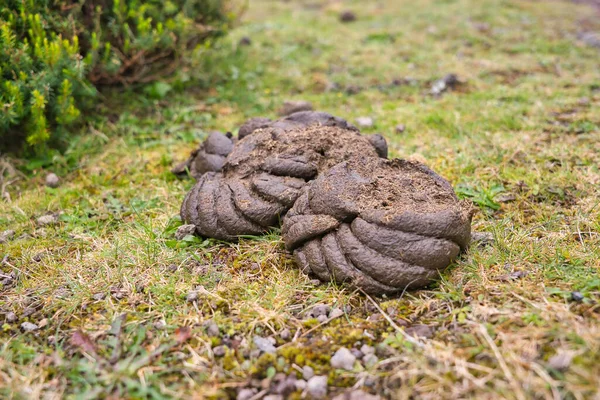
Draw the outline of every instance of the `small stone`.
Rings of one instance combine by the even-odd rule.
[[[282,379],[277,379],[277,373],[276,378],[277,384],[275,387],[274,392],[279,395],[288,398],[290,394],[296,391],[296,387],[295,383],[297,379],[296,380],[295,374],[291,374],[287,376],[283,375]]]
[[[548,361],[548,367],[549,367],[555,370],[563,372],[569,369],[575,354],[570,351],[559,351],[556,355],[552,356]]]
[[[279,111],[280,116],[285,116],[290,115],[297,112],[306,111],[312,111],[313,107],[312,103],[305,101],[285,101],[282,107]]]
[[[17,321],[18,318],[14,312],[8,312],[5,317],[7,322],[9,323],[13,323]]]
[[[38,325],[28,322],[23,322],[21,325],[21,329],[26,332],[31,332],[36,330],[39,328]]]
[[[404,132],[406,128],[404,124],[400,124],[395,127],[396,134],[397,133],[399,134]]]
[[[319,315],[317,318],[317,321],[318,319],[319,323],[323,323],[327,321],[328,319],[329,318],[325,315]]]
[[[326,316],[330,313],[331,307],[325,304],[317,304],[312,308],[308,314],[309,316],[313,318],[317,318],[322,315]]]
[[[438,80],[433,83],[431,88],[430,93],[435,96],[439,95],[448,90],[456,87],[460,82],[456,74],[450,73],[445,76],[441,79]]]
[[[220,345],[222,346],[217,346],[214,348],[213,349],[213,353],[215,357],[223,357],[226,353],[226,346]]]
[[[309,395],[313,398],[318,399],[324,398],[327,394],[327,376],[314,376],[307,381],[306,390]]]
[[[373,127],[374,123],[373,119],[370,117],[360,117],[356,119],[356,121],[357,125],[361,128],[368,128]]]
[[[102,300],[106,297],[106,293],[102,292],[100,292],[92,295],[92,299],[97,301]]]
[[[51,214],[49,215],[44,215],[37,218],[37,224],[41,226],[46,226],[55,224],[59,221],[56,215]]]
[[[198,297],[198,292],[196,291],[192,291],[188,293],[186,297],[186,301],[190,302],[194,302],[197,301]]]
[[[307,365],[302,368],[302,375],[303,379],[308,381],[310,379],[315,375],[314,372],[313,368]]]
[[[377,395],[373,395],[368,393],[361,390],[353,390],[340,394],[333,398],[333,400],[381,400],[381,397]]]
[[[429,338],[433,337],[434,331],[430,326],[421,324],[417,324],[405,329],[405,333],[408,335],[415,337],[420,337]]]
[[[6,243],[11,240],[14,236],[15,235],[15,231],[13,230],[6,230],[1,233],[0,234],[0,244],[2,244]]]
[[[340,21],[345,23],[349,22],[353,22],[357,19],[356,15],[353,11],[347,10],[341,13],[339,17]]]
[[[571,299],[574,301],[579,302],[583,301],[584,297],[584,296],[581,292],[577,291],[573,291],[572,293],[571,291]]]
[[[362,359],[364,365],[369,368],[375,365],[379,360],[379,358],[374,354],[366,354]]]
[[[323,283],[318,279],[311,279],[309,282],[310,285],[315,286],[319,286]]]
[[[163,319],[160,320],[155,322],[154,322],[153,326],[155,327],[153,328],[160,330],[165,329],[166,325],[167,325],[165,320]]]
[[[472,243],[476,244],[480,247],[485,247],[494,243],[495,240],[492,232],[473,232],[471,235],[471,239]]]
[[[45,185],[51,188],[56,188],[60,185],[60,181],[59,177],[56,174],[52,173],[47,174],[45,180]]]
[[[331,357],[330,363],[333,368],[340,369],[344,369],[350,371],[353,369],[354,363],[356,361],[356,357],[351,353],[351,351],[344,347],[338,349],[332,358]]]
[[[289,340],[291,337],[291,332],[289,329],[285,328],[280,333],[280,335],[281,339],[285,340]]]
[[[350,351],[357,359],[361,359],[364,355],[361,351],[355,348],[351,348]]]
[[[374,354],[375,352],[375,348],[366,344],[364,344],[360,349],[362,353],[366,355],[370,354]]]
[[[256,346],[259,350],[263,352],[272,354],[276,353],[276,349],[272,342],[266,338],[265,338],[258,336],[254,336],[253,341]]]
[[[297,380],[296,379],[295,384],[296,390],[302,391],[306,388],[307,384],[307,383],[305,380],[301,379]]]
[[[340,308],[333,308],[330,313],[329,316],[330,319],[338,318],[339,317],[345,314],[344,313]]]
[[[247,400],[251,399],[254,395],[258,393],[257,389],[248,388],[244,388],[239,391],[236,398],[238,400]]]
[[[283,396],[281,395],[275,394],[271,394],[273,395],[268,395],[264,397],[263,396],[263,400],[283,400]]]
[[[171,272],[176,272],[178,268],[178,266],[174,264],[170,264],[167,268],[168,271]]]
[[[177,228],[175,235],[176,240],[183,240],[186,236],[193,235],[194,235],[196,227],[192,224],[187,224],[181,226]]]
[[[248,46],[252,44],[250,37],[246,36],[245,36],[241,38],[238,43],[240,47],[241,46]]]
[[[213,337],[218,337],[220,334],[220,330],[217,324],[213,322],[212,322],[208,324],[207,328],[206,332],[207,331],[208,336]]]

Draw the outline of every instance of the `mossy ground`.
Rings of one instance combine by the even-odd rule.
[[[199,51],[190,67],[168,84],[162,83],[140,92],[107,93],[105,105],[64,154],[51,160],[9,161],[30,172],[11,176],[5,167],[0,187],[11,198],[0,202],[0,230],[15,229],[15,239],[0,245],[1,277],[6,285],[0,288],[0,396],[8,398],[113,397],[235,397],[236,389],[307,364],[328,377],[332,394],[354,385],[394,398],[593,398],[598,395],[600,370],[600,210],[598,196],[600,152],[600,51],[580,41],[582,33],[600,30],[598,11],[586,5],[554,1],[479,0],[377,1],[281,1],[253,0],[241,26],[212,49]],[[192,181],[176,179],[169,171],[174,162],[184,159],[209,130],[233,130],[248,116],[274,116],[285,99],[309,100],[319,109],[350,120],[370,115],[376,124],[365,132],[383,132],[390,144],[392,156],[418,158],[452,182],[461,196],[471,198],[479,210],[472,223],[475,231],[491,232],[496,240],[488,247],[472,246],[433,287],[391,299],[370,299],[343,286],[317,285],[300,273],[284,250],[278,232],[232,244],[208,240],[174,242],[173,234],[179,206]],[[380,362],[370,369],[357,365],[353,372],[330,370],[328,360],[336,349],[359,342],[380,346]],[[346,315],[321,325],[301,315],[318,302],[345,309]],[[278,337],[278,354],[258,356],[251,352],[253,335]],[[456,73],[464,84],[437,97],[428,93],[433,82],[449,73]],[[416,345],[406,340],[401,329],[415,324],[428,325],[433,335]],[[35,218],[50,212],[62,212],[56,225],[39,229]],[[43,178],[49,168],[64,178],[58,189],[44,187]],[[357,22],[340,24],[337,14],[346,8],[356,11]],[[281,339],[277,333],[286,328],[299,337],[292,344]],[[220,336],[208,336],[205,323],[210,320],[219,325]],[[229,349],[223,357],[214,357],[211,348],[225,342]],[[25,334],[19,326],[28,320],[40,328]],[[251,37],[251,46],[238,46],[241,37]],[[189,303],[185,296],[198,290],[198,300]],[[583,301],[571,300],[574,290],[583,294]],[[15,323],[5,319],[8,312],[17,314]]]

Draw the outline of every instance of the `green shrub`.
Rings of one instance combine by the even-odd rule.
[[[59,144],[66,139],[69,128],[75,123],[80,122],[82,112],[93,103],[97,86],[148,82],[169,74],[179,66],[184,52],[225,31],[231,18],[226,9],[227,0],[35,0],[5,0],[0,7],[0,105],[2,109],[0,116],[0,149],[21,146],[24,140],[30,149]]]

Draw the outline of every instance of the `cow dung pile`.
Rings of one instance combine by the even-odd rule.
[[[229,134],[212,133],[185,163],[176,168],[174,172],[189,171],[198,181],[185,198],[181,208],[182,221],[196,226],[197,235],[231,241],[242,235],[258,235],[282,223],[282,236],[288,250],[292,252],[300,269],[325,281],[347,283],[371,294],[391,294],[430,283],[467,247],[470,240],[471,208],[457,198],[449,183],[422,164],[401,160],[387,160],[387,141],[380,135],[361,135],[357,128],[342,119],[321,112],[305,111],[275,121],[259,118],[249,120],[240,128],[237,140]]]

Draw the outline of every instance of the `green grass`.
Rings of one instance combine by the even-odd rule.
[[[449,0],[369,2],[281,1],[253,0],[242,24],[225,40],[198,52],[167,86],[107,93],[105,104],[65,154],[37,160],[4,159],[1,166],[0,230],[16,230],[15,239],[0,245],[1,275],[17,277],[0,289],[0,398],[116,397],[139,398],[190,397],[235,398],[237,389],[308,364],[329,378],[331,395],[354,385],[390,398],[592,398],[599,395],[600,357],[600,207],[599,202],[600,52],[576,40],[581,29],[600,30],[594,9],[566,2]],[[204,239],[176,242],[173,236],[179,206],[192,181],[176,179],[169,171],[172,164],[185,158],[209,130],[233,131],[249,116],[274,117],[284,100],[309,100],[318,108],[352,121],[364,115],[374,118],[376,126],[365,131],[385,134],[393,156],[421,160],[452,182],[461,196],[471,199],[479,210],[472,223],[475,231],[492,232],[496,242],[486,247],[473,246],[431,288],[394,298],[373,299],[385,314],[381,314],[366,296],[341,285],[316,285],[296,269],[276,230],[264,237],[230,244]],[[380,362],[372,367],[357,366],[351,373],[329,369],[329,357],[341,346],[351,346],[358,342],[379,346]],[[346,310],[343,317],[324,323],[302,317],[306,310],[323,303]],[[435,98],[428,93],[432,83],[452,71],[466,83]],[[277,355],[258,355],[252,352],[254,335],[277,337]],[[413,344],[401,329],[419,324],[431,326],[433,336]],[[57,225],[37,228],[35,219],[49,212],[61,213]],[[64,179],[58,189],[45,188],[42,178],[51,169]],[[352,8],[359,20],[341,25],[338,12]],[[286,328],[299,337],[293,342],[282,340],[278,333]],[[558,370],[555,356],[566,354],[573,359]],[[223,343],[229,347],[224,356],[216,357],[211,349]],[[42,326],[26,334],[19,327],[25,321]],[[218,324],[220,335],[207,335],[208,320]],[[247,48],[236,45],[243,35],[253,40]],[[570,300],[573,290],[584,294],[581,303]],[[195,302],[185,300],[191,290],[199,293]],[[7,313],[14,312],[19,320],[7,322]],[[395,133],[398,123],[406,126],[404,133]]]

